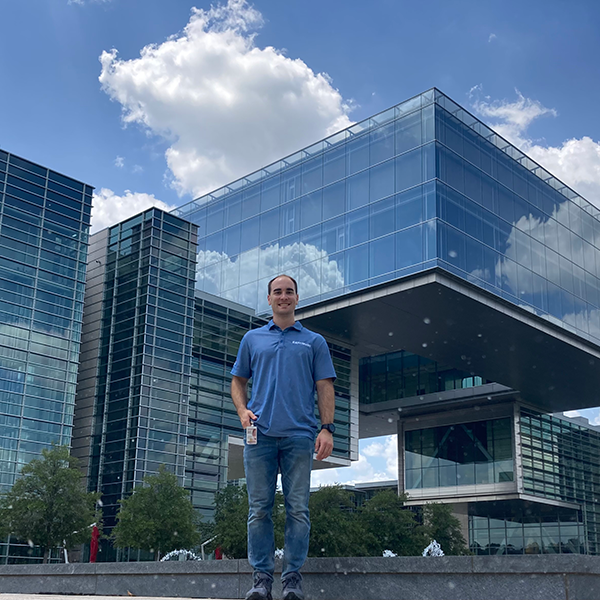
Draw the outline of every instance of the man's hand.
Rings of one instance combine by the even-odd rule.
[[[331,455],[333,448],[333,437],[332,433],[326,430],[321,430],[317,437],[315,445],[316,459],[319,460],[323,460]]]
[[[240,419],[243,428],[249,427],[257,418],[255,414],[250,410],[246,408],[241,408],[243,409],[238,410],[238,415]]]

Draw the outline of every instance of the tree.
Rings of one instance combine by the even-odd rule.
[[[247,558],[247,536],[248,496],[246,486],[229,485],[217,492],[214,499],[215,511],[214,533],[216,537],[214,544],[219,546],[228,557],[235,558]],[[272,518],[274,524],[275,542],[276,548],[282,548],[284,541],[284,528],[285,518],[284,499],[282,493],[276,491]]]
[[[129,497],[120,501],[121,506],[117,515],[118,522],[112,533],[115,546],[121,548],[131,547],[154,552],[157,561],[164,554],[176,549],[192,548],[199,542],[198,517],[190,501],[189,492],[180,486],[176,476],[161,466],[158,474],[144,477],[144,486],[136,487]]]
[[[408,496],[404,495],[400,496],[393,490],[385,490],[377,493],[365,503],[360,514],[360,519],[366,531],[372,532],[373,543],[369,546],[369,554],[375,556],[381,556],[384,550],[390,550],[400,556],[414,556],[420,554],[423,548],[429,543],[413,512],[403,505]]]
[[[425,505],[423,509],[423,518],[425,529],[430,539],[435,539],[440,545],[443,551],[447,555],[460,555],[469,554],[469,551],[458,518],[452,514],[452,509],[449,504],[431,503]]]
[[[309,556],[339,557],[344,556],[367,556],[369,547],[375,543],[372,533],[365,529],[359,519],[350,493],[339,486],[323,486],[318,491],[311,494],[309,505],[311,516],[311,530],[309,546]]]
[[[43,563],[47,562],[50,549],[65,544],[66,548],[88,540],[91,532],[90,525],[95,521],[99,521],[99,515],[95,512],[98,498],[97,494],[86,492],[83,477],[76,458],[69,455],[69,447],[53,445],[51,449],[42,449],[42,458],[32,460],[22,468],[21,475],[0,503],[0,527],[4,533],[10,533],[23,540],[29,540],[43,549]]]
[[[232,558],[247,558],[247,533],[248,499],[246,486],[229,485],[216,492],[214,500],[215,510],[214,524],[215,544],[219,546],[225,555]]]

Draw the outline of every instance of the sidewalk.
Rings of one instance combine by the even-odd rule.
[[[114,600],[117,598],[127,599],[129,596],[105,596],[63,595],[41,594],[6,594],[0,593],[0,600]],[[183,600],[180,598],[153,597],[135,596],[131,596],[137,600]],[[205,599],[193,599],[196,600],[207,600]],[[219,600],[217,599],[210,599],[213,600]]]

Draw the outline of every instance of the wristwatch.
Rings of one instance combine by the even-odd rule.
[[[321,430],[325,430],[324,429],[328,431],[332,434],[334,434],[336,429],[334,424],[330,423],[328,424],[322,424],[321,429]]]

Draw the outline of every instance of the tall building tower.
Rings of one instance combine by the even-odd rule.
[[[53,443],[70,445],[71,440],[81,333],[89,229],[93,188],[80,182],[4,151],[0,151],[0,492],[6,492],[12,485],[21,468]],[[5,543],[0,550],[6,556],[8,549]]]
[[[156,473],[164,464],[184,482],[191,372],[196,248],[196,226],[155,207],[92,236],[88,272],[76,416],[72,453],[81,459],[88,478],[90,491],[102,492],[104,526],[109,531],[114,526],[119,499],[127,495],[149,474]],[[103,559],[111,560],[107,546]]]

